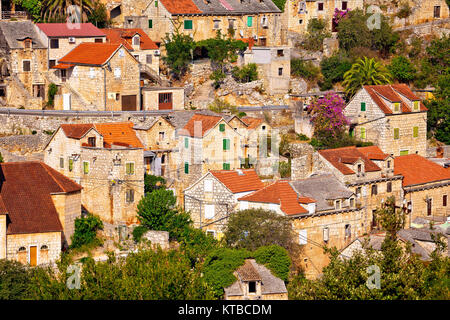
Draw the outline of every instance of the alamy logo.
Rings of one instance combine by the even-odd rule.
[[[80,29],[81,27],[81,10],[79,6],[75,5],[72,5],[67,8],[67,20],[66,24],[69,29]]]
[[[369,30],[380,29],[381,29],[381,10],[378,6],[374,5],[372,5],[367,8],[367,13],[372,13],[372,14],[368,19],[366,24],[369,29]]]
[[[67,274],[71,274],[68,278],[66,282],[66,284],[67,288],[71,290],[74,289],[80,289],[81,268],[79,264],[73,264],[68,266],[66,272]]]
[[[368,267],[367,267],[366,271],[369,276],[366,282],[366,286],[370,289],[380,289],[381,287],[381,272],[380,268],[376,265],[372,265]]]

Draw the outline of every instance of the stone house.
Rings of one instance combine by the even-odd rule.
[[[349,118],[351,122],[350,127],[350,134],[360,140],[373,142],[376,145],[384,152],[395,156],[415,153],[424,156],[426,155],[427,111],[426,107],[407,85],[403,84],[393,84],[391,85],[363,86],[346,106],[344,110],[345,116]]]
[[[224,231],[228,221],[229,214],[234,211],[237,205],[237,199],[262,188],[264,186],[254,169],[237,169],[235,170],[213,170],[209,171],[185,190],[184,191],[184,209],[189,212],[194,223],[194,227],[202,229],[219,239],[223,236]]]
[[[291,57],[290,52],[290,48],[285,46],[267,47],[255,47],[250,45],[248,49],[244,52],[241,64],[246,65],[252,63],[256,64],[258,67],[258,73],[264,82],[264,88],[270,95],[279,94],[287,94],[290,88],[290,73],[291,75],[290,64]]]
[[[0,259],[16,260],[22,263],[33,266],[55,262],[60,256],[61,251],[69,246],[74,230],[75,219],[81,216],[81,186],[43,163],[35,161],[27,162],[9,162],[0,164]]]
[[[267,137],[272,136],[272,127],[262,118],[248,117],[246,116],[241,119],[247,126],[243,134],[246,138],[244,149],[244,154],[245,158],[254,159],[257,163],[260,158],[261,143],[264,141],[268,143]],[[269,146],[266,147],[269,148]]]
[[[102,29],[100,30],[106,34],[106,42],[112,44],[123,44],[132,54],[140,64],[141,74],[141,78],[153,79],[155,76],[159,76],[160,52],[158,47],[148,36],[143,30],[138,28],[134,29],[112,28],[110,29]]]
[[[133,122],[125,123],[79,124],[63,124],[57,129],[44,149],[44,158],[46,164],[63,174],[71,178],[83,186],[82,203],[86,210],[98,216],[106,223],[113,225],[130,225],[137,222],[136,214],[137,204],[144,193],[144,147],[133,130]]]
[[[364,0],[295,0],[293,1],[286,1],[285,8],[283,15],[287,25],[289,39],[294,39],[303,34],[307,33],[308,24],[313,18],[321,19],[325,22],[328,30],[331,31],[336,31],[333,21],[333,17],[336,9],[341,11],[359,9],[363,9]]]
[[[263,265],[259,264],[253,259],[246,259],[244,264],[237,269],[234,274],[237,279],[233,284],[228,287],[224,288],[224,300],[288,300],[288,293],[284,281],[272,274],[272,272]]]
[[[185,92],[183,87],[169,87],[151,86],[147,86],[142,88],[142,95],[143,105],[142,110],[185,110]]]
[[[313,175],[309,179],[295,180],[278,180],[257,191],[238,199],[240,210],[255,208],[260,208],[273,211],[290,219],[294,230],[298,237],[298,243],[302,246],[304,258],[302,265],[308,278],[314,278],[321,274],[322,270],[329,262],[328,256],[324,253],[322,247],[327,246],[342,249],[357,237],[370,232],[370,219],[364,213],[363,207],[357,205],[355,194],[334,176],[330,174]]]
[[[7,105],[17,107],[21,107],[26,106],[27,108],[40,109],[43,107],[46,96],[48,81],[45,76],[48,69],[47,59],[48,51],[46,46],[40,39],[31,21],[0,21],[0,99]]]
[[[372,227],[377,227],[377,223],[375,219],[374,213],[388,197],[395,196],[397,206],[402,206],[404,196],[402,186],[402,176],[395,171],[395,167],[394,158],[390,155],[383,153],[377,146],[362,147],[358,148],[353,146],[334,149],[318,150],[319,160],[322,164],[322,171],[330,172],[355,194],[357,203],[365,208],[364,213],[367,218],[371,223]]]
[[[218,30],[224,35],[231,34],[236,38],[253,38],[257,40],[257,44],[263,46],[275,46],[284,44],[284,37],[285,31],[282,24],[281,10],[270,0],[210,0],[206,1],[202,0],[122,0],[122,11],[123,27],[128,28],[142,28],[156,43],[161,43],[166,35],[174,33],[177,29],[184,34],[190,35],[197,41],[215,37]]]
[[[35,26],[38,33],[42,41],[48,49],[48,68],[51,68],[59,63],[59,59],[66,55],[70,51],[76,47],[81,43],[87,42],[92,43],[103,43],[106,39],[106,35],[101,30],[97,28],[91,23],[81,23],[77,24],[65,23],[37,23]]]
[[[121,44],[93,43],[82,43],[59,60],[59,64],[52,67],[56,72],[60,93],[55,102],[55,109],[74,110],[123,111],[134,111],[141,110],[140,78],[139,63],[127,49]]]
[[[443,167],[436,163],[418,155],[406,155],[394,158],[394,174],[404,176],[402,184],[404,192],[404,207],[407,213],[406,227],[411,226],[412,221],[419,217],[422,217],[436,221],[445,221],[450,215],[450,205],[449,201],[450,189],[450,169]]]

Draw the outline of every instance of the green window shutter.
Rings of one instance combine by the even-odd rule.
[[[148,28],[151,29],[153,28],[153,23],[152,19],[149,19],[148,22]]]
[[[64,168],[64,158],[61,157],[60,160],[60,168]]]
[[[223,150],[229,150],[230,148],[230,140],[228,139],[223,139]]]
[[[355,132],[353,131],[355,131],[354,128],[350,128],[349,133],[350,136],[353,137],[354,137]]]
[[[223,163],[223,170],[230,170],[230,164],[228,163]]]
[[[366,111],[366,103],[365,102],[361,102],[361,111]]]
[[[158,7],[158,2],[159,1],[155,0],[155,7]]]
[[[400,156],[407,155],[408,155],[409,151],[407,150],[403,150],[401,151],[400,152]]]
[[[184,172],[185,174],[189,174],[189,163],[187,162],[185,162],[184,167]]]
[[[185,141],[185,148],[188,148],[189,146],[189,140],[186,136]]]
[[[88,174],[89,172],[89,162],[83,162],[83,166],[84,174]]]
[[[394,103],[394,111],[396,112],[400,111],[400,103]]]
[[[126,174],[130,174],[130,165],[129,167],[130,163],[126,163]]]
[[[394,128],[394,139],[399,139],[399,128]]]
[[[252,27],[253,21],[253,17],[251,16],[250,15],[247,19],[247,25],[248,27]]]
[[[71,172],[73,169],[73,159],[69,159],[69,171]]]
[[[366,129],[365,128],[361,128],[361,132],[360,137],[361,139],[365,139],[366,137]]]
[[[418,137],[419,132],[419,128],[416,126],[414,127],[413,128],[413,137]]]
[[[225,124],[221,123],[223,124],[219,124],[219,130],[220,132],[224,132],[225,130]]]
[[[134,163],[126,163],[126,174],[130,175],[134,174]]]
[[[193,24],[192,20],[184,20],[184,29],[187,30],[192,30],[193,28]]]
[[[419,110],[419,101],[414,101],[414,110],[417,111]]]

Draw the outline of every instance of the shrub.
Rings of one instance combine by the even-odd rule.
[[[208,109],[212,111],[217,113],[221,113],[227,110],[233,114],[237,114],[239,112],[238,111],[237,107],[225,101],[218,98],[215,98],[213,102],[208,106]]]
[[[323,40],[332,35],[326,31],[326,24],[324,20],[320,19],[314,18],[309,21],[307,29],[308,33],[304,42],[302,45],[303,48],[310,51],[318,51],[323,49]]]
[[[9,300],[24,299],[28,297],[29,291],[29,283],[31,280],[31,274],[30,269],[26,266],[16,261],[1,259],[0,262],[0,300]]]
[[[414,80],[416,76],[416,70],[415,68],[408,58],[402,56],[398,56],[394,58],[393,58],[390,65],[388,67],[389,71],[390,71],[394,78],[401,82],[408,82]]]
[[[237,67],[233,67],[232,74],[236,81],[243,83],[255,81],[258,79],[257,65],[253,63],[249,63],[251,64],[246,65],[241,68]]]
[[[258,248],[253,254],[255,259],[257,263],[265,265],[269,269],[271,270],[274,275],[287,282],[289,274],[291,262],[287,250],[277,245],[271,245]]]
[[[325,81],[329,81],[334,84],[338,82],[343,81],[344,74],[350,69],[352,65],[349,59],[345,58],[341,54],[337,54],[328,58],[324,58],[320,63],[321,71],[324,77]]]
[[[84,217],[80,217],[75,220],[75,231],[71,238],[72,240],[71,248],[79,248],[85,245],[89,245],[96,246],[101,244],[101,240],[97,236],[97,231],[103,229],[103,224],[99,217],[95,216],[91,214],[89,214]]]
[[[142,237],[149,229],[145,226],[139,225],[134,228],[132,232],[133,238],[133,240],[137,243],[141,241]]]
[[[406,3],[403,3],[401,7],[397,13],[396,16],[399,18],[406,18],[410,16],[412,12],[411,6],[410,8],[409,3],[405,2]]]
[[[152,192],[160,188],[165,188],[166,181],[163,177],[159,176],[152,175],[146,174],[144,178],[144,189],[145,193]]]
[[[215,89],[219,88],[223,81],[226,77],[225,73],[221,70],[223,69],[217,69],[213,71],[210,76],[210,79],[214,81],[214,85]]]
[[[58,91],[58,88],[56,84],[52,83],[50,83],[48,87],[47,97],[48,97],[47,105],[50,106],[54,106],[54,98]]]
[[[306,62],[304,60],[300,59],[292,59],[291,62],[291,74],[292,76],[305,78],[311,81],[317,80],[319,76],[320,72],[319,68],[317,67],[311,62],[310,61]]]
[[[297,134],[297,139],[299,139],[301,141],[306,141],[310,140],[309,137],[304,134]]]
[[[287,161],[289,162],[279,162],[279,171],[281,178],[287,178],[291,176],[291,161]]]

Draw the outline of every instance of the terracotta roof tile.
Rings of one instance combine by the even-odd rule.
[[[194,3],[192,0],[161,0],[161,2],[168,11],[172,14],[197,14],[202,13]]]
[[[55,232],[59,232],[63,230],[59,217],[51,197],[51,193],[65,193],[79,191],[83,188],[73,181],[59,173],[55,170],[40,162],[33,161],[31,162],[12,162],[0,164],[0,195],[7,210],[10,222],[6,233],[12,234]]]
[[[242,120],[247,124],[248,128],[249,129],[253,129],[259,126],[264,120],[260,118],[246,117],[245,117],[240,120]]]
[[[68,69],[75,66],[76,65],[70,64],[60,63],[56,65],[50,68],[54,69]]]
[[[221,120],[223,119],[222,117],[218,116],[207,115],[201,114],[194,114],[187,123],[184,127],[183,129],[187,131],[191,137],[201,138]],[[199,126],[201,125],[201,133],[197,132],[194,131],[196,125]],[[201,124],[198,123],[200,122]]]
[[[238,193],[258,190],[264,187],[262,182],[254,169],[244,169],[240,170],[211,170],[211,174],[213,175],[227,187],[230,191],[234,193]],[[243,174],[240,175],[239,171]]]
[[[357,150],[362,153],[368,158],[371,160],[385,160],[388,156],[389,158],[389,154],[384,153],[378,146],[369,146],[365,147],[359,147]]]
[[[116,145],[137,148],[144,148],[142,143],[137,136],[133,128],[134,124],[131,122],[120,123],[114,122],[116,123],[102,123],[94,124],[96,129],[103,137],[104,143],[109,146]]]
[[[394,173],[397,175],[404,175],[403,186],[408,186],[427,183],[444,180],[450,180],[450,170],[443,167],[417,154],[410,154],[412,155],[399,156],[394,159]]]
[[[1,193],[0,195],[0,215],[2,215],[7,214],[7,210],[5,205],[1,196]]]
[[[101,30],[96,27],[91,23],[84,23],[76,24],[77,28],[75,28],[69,24],[65,23],[37,23],[36,26],[45,33],[48,37],[104,37],[105,35]]]
[[[329,162],[342,173],[345,175],[354,174],[355,172],[344,163],[354,163],[358,157],[364,161],[365,167],[365,171],[369,172],[378,171],[382,170],[362,152],[354,146],[350,147],[345,147],[341,148],[333,149],[320,150],[319,153]],[[355,160],[350,162],[349,159]]]
[[[125,46],[128,50],[133,51],[132,42],[132,38],[136,33],[140,35],[140,50],[157,50],[158,47],[149,37],[142,29],[138,28],[131,29],[115,28],[101,30],[106,34],[107,38],[107,42],[113,44],[121,44]]]
[[[287,180],[277,180],[277,181],[261,189],[243,197],[242,197],[237,200],[243,201],[279,204],[281,209],[285,214],[289,215],[305,213],[309,213],[306,209],[300,205],[300,198],[303,202],[306,198],[304,197],[299,198],[298,194],[295,191],[291,186]],[[308,198],[309,201],[314,199]]]
[[[100,66],[106,63],[109,59],[114,53],[121,45],[120,44],[98,43],[81,43],[66,55],[59,60],[59,63],[87,65],[93,65]]]
[[[65,135],[69,138],[77,139],[81,139],[88,131],[94,127],[93,124],[63,124],[59,127],[64,131]]]

